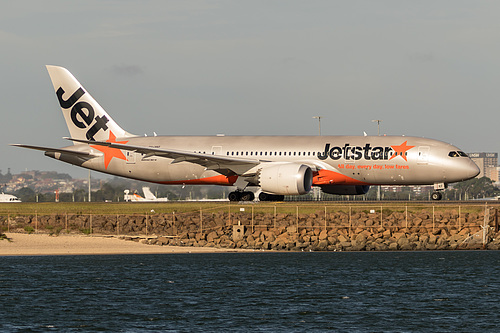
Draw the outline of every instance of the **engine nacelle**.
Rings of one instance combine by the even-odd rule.
[[[368,191],[370,187],[369,185],[324,185],[320,187],[322,191],[329,194],[344,195],[359,195],[366,194]]]
[[[289,163],[267,166],[260,171],[259,184],[263,192],[280,195],[298,195],[307,194],[310,190],[312,186],[313,174],[311,168],[303,164]]]

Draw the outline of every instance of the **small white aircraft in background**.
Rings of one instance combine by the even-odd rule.
[[[144,197],[142,197],[138,194],[136,193],[130,194],[130,190],[125,190],[124,200],[128,202],[164,202],[168,201],[168,198],[157,198],[151,191],[149,187],[143,187],[142,190],[143,188]]]
[[[14,195],[6,194],[2,193],[0,193],[0,203],[18,203],[22,201]]]

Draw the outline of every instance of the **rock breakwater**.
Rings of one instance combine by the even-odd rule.
[[[297,209],[297,213],[267,213],[251,214],[247,212],[230,213],[226,211],[140,215],[93,215],[75,214],[8,216],[0,216],[0,226],[3,231],[18,232],[40,232],[57,234],[61,232],[77,232],[119,236],[157,246],[173,245],[199,247],[236,248],[263,250],[294,251],[407,251],[473,249],[500,249],[500,235],[497,219],[497,210],[488,208],[478,212],[464,212],[454,209],[407,211],[372,210],[340,211],[330,212],[319,210],[313,213],[299,214]]]

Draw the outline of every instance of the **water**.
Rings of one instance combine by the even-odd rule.
[[[235,331],[288,332],[292,331],[407,332],[445,332],[498,331],[500,315],[500,251],[478,251],[471,252],[300,253],[245,253],[89,256],[0,257],[0,331],[44,332],[49,331],[106,331],[129,332],[156,331],[184,332],[199,331]]]

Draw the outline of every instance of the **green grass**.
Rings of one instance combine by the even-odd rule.
[[[25,226],[24,229],[28,234],[30,234],[34,232],[35,231],[33,227],[29,226]]]
[[[8,240],[6,241],[11,242],[12,240],[5,235],[6,234],[0,233],[0,241],[3,240]]]
[[[14,215],[38,214],[42,215],[53,214],[143,214],[150,214],[152,210],[156,213],[163,213],[199,211],[201,207],[205,209],[220,207],[229,204],[211,203],[85,203],[28,203],[6,204],[0,204],[0,215],[5,215],[9,214]]]
[[[239,213],[241,208],[244,208],[244,213],[251,214],[253,208],[254,214],[274,214],[275,209],[277,214],[289,214],[296,215],[298,206],[299,214],[324,214],[326,206],[327,213],[341,212],[350,213],[374,210],[379,213],[383,209],[384,215],[392,211],[405,212],[406,208],[412,213],[426,211],[432,213],[433,203],[411,203],[383,202],[379,203],[319,202],[309,202],[245,203],[195,202],[169,202],[167,203],[15,203],[11,204],[5,203],[0,204],[0,216],[30,215],[73,214],[128,214],[157,214],[198,212],[202,210],[203,214],[224,212]],[[461,205],[461,213],[476,213],[484,211],[485,204],[469,205]],[[434,206],[436,212],[443,210],[458,210],[458,205],[441,205],[437,202]],[[496,207],[500,206],[492,204],[488,207]]]
[[[89,228],[84,228],[86,229],[82,229],[79,231],[86,235],[90,235],[92,232],[93,231]]]

